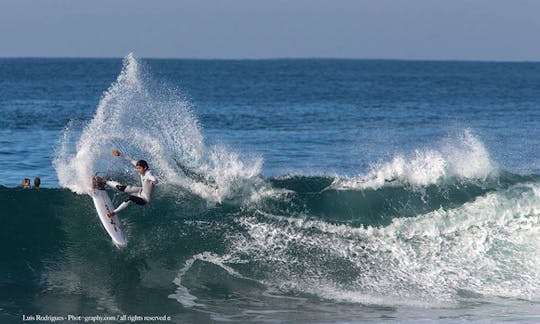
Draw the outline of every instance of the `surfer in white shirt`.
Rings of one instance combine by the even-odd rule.
[[[120,211],[124,209],[132,202],[138,205],[144,205],[150,202],[153,188],[158,182],[156,178],[151,173],[149,169],[148,163],[144,160],[135,161],[128,156],[124,155],[118,150],[112,150],[112,154],[117,157],[122,156],[132,164],[135,166],[140,176],[141,183],[141,187],[127,185],[123,185],[115,181],[107,180],[97,177],[94,178],[97,182],[104,183],[111,187],[126,193],[130,193],[130,196],[114,210],[107,213],[108,218],[115,215]]]

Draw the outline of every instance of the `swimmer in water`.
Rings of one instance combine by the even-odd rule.
[[[23,189],[24,188],[30,188],[30,179],[28,178],[24,178],[21,185]]]
[[[143,160],[136,161],[116,150],[112,150],[112,154],[117,157],[122,156],[132,164],[135,166],[140,176],[141,183],[141,187],[123,185],[115,181],[106,180],[96,176],[94,178],[95,181],[101,184],[106,184],[111,187],[123,192],[130,193],[130,195],[113,211],[107,213],[107,217],[112,217],[125,208],[132,202],[141,206],[145,205],[150,202],[153,188],[158,182],[156,178],[151,173],[147,162]]]

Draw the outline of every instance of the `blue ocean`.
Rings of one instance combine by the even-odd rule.
[[[0,322],[12,323],[38,316],[43,321],[68,321],[68,316],[92,317],[101,320],[201,323],[211,322],[344,323],[368,321],[540,321],[540,63],[311,59],[239,60],[141,59],[130,53],[122,59],[2,58],[0,66]],[[111,153],[112,148],[147,162],[159,180],[151,203],[143,207],[132,205],[119,214],[129,245],[117,249],[101,225],[89,194],[93,174],[136,186],[139,180],[134,167]],[[21,188],[23,178],[41,178],[40,188]],[[127,194],[110,189],[108,193],[116,207]]]

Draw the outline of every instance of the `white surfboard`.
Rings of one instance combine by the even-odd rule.
[[[127,246],[127,241],[122,229],[120,221],[117,215],[110,217],[106,216],[108,212],[114,210],[112,202],[106,191],[103,187],[99,187],[95,186],[92,190],[90,194],[92,198],[97,212],[100,220],[105,229],[110,236],[114,244],[118,247],[123,247]]]

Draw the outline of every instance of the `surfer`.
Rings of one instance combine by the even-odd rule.
[[[141,187],[127,185],[123,185],[115,181],[106,180],[96,176],[93,179],[99,183],[105,184],[120,191],[131,194],[114,210],[107,213],[107,217],[112,217],[125,208],[132,202],[138,205],[143,206],[150,202],[153,188],[158,182],[156,178],[151,173],[149,169],[148,163],[144,160],[135,161],[128,156],[124,155],[118,150],[112,150],[112,154],[117,157],[122,156],[132,164],[135,166],[140,176],[141,183]]]

